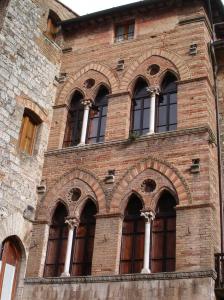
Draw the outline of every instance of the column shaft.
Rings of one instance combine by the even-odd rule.
[[[150,119],[149,130],[149,134],[151,134],[155,133],[155,120],[156,104],[156,94],[154,91],[151,96],[151,101],[150,112],[150,116],[149,121]]]
[[[81,136],[80,145],[84,145],[86,141],[87,129],[88,122],[89,112],[90,108],[89,105],[85,105],[84,108],[84,114],[83,118],[82,129]]]

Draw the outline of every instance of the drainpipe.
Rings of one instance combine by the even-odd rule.
[[[220,212],[220,221],[221,241],[221,252],[222,254],[224,249],[223,240],[223,205],[222,184],[222,168],[221,149],[220,132],[219,111],[219,107],[218,103],[219,99],[218,93],[217,82],[217,77],[218,67],[216,59],[214,45],[215,35],[213,18],[212,13],[211,0],[207,0],[209,11],[209,18],[212,26],[213,42],[211,43],[213,58],[214,58],[213,63],[214,84],[215,94],[215,98],[216,116],[216,120],[217,140],[217,145],[218,165],[218,171],[219,191]]]

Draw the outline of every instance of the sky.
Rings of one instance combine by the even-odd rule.
[[[130,0],[77,0],[79,1],[73,0],[60,0],[61,2],[69,7],[74,10],[74,11],[80,15],[82,15],[106,9],[117,6],[124,5],[129,3],[138,2],[139,0],[132,1]]]

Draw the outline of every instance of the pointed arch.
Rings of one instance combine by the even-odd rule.
[[[135,61],[133,63],[129,69],[126,72],[122,80],[121,84],[120,89],[125,91],[128,90],[129,83],[131,82],[139,66],[152,56],[157,56],[166,59],[172,63],[176,68],[178,71],[181,80],[186,80],[191,78],[191,74],[190,69],[187,64],[188,63],[184,62],[183,58],[172,51],[169,51],[164,49],[152,48],[144,53]]]
[[[177,169],[166,161],[159,159],[155,157],[149,157],[141,161],[137,164],[129,169],[119,181],[117,185],[114,188],[112,192],[112,196],[110,204],[110,208],[111,212],[116,213],[120,211],[124,200],[125,202],[126,188],[133,180],[135,178],[145,170],[150,169],[157,171],[164,176],[170,181],[174,188],[177,194],[180,204],[185,203],[192,203],[192,199],[190,191],[188,186],[184,178]]]
[[[52,188],[48,190],[43,200],[37,208],[37,215],[39,220],[43,220],[48,221],[50,213],[55,206],[55,204],[58,200],[58,196],[63,190],[65,195],[69,192],[71,184],[75,179],[79,179],[89,186],[89,187],[93,192],[99,209],[99,213],[106,213],[107,209],[106,201],[105,197],[105,193],[100,183],[100,180],[91,172],[84,169],[74,168],[59,178],[54,184]],[[69,199],[63,198],[68,208],[70,206]],[[69,215],[72,215],[71,211],[69,211]]]
[[[73,90],[77,80],[86,73],[91,70],[93,70],[102,74],[106,77],[110,84],[112,94],[118,92],[119,85],[119,81],[117,76],[113,70],[109,67],[108,66],[96,63],[92,63],[87,65],[80,70],[74,75],[70,78],[68,80],[65,84],[60,93],[58,99],[58,104],[61,104],[67,102],[68,104],[69,96],[71,95],[71,91]]]

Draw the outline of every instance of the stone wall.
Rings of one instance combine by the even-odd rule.
[[[40,184],[42,172],[44,153],[47,147],[50,126],[52,115],[52,107],[55,100],[56,88],[54,84],[55,76],[59,74],[61,49],[55,43],[48,39],[43,35],[42,24],[47,22],[46,5],[46,1],[44,8],[41,4],[41,1],[21,0],[22,1],[12,0],[10,1],[1,1],[0,8],[0,27],[1,31],[0,36],[0,124],[1,131],[0,138],[0,239],[1,242],[9,236],[17,236],[24,248],[24,255],[21,278],[23,278],[25,270],[26,260],[29,249],[32,226],[30,220],[34,218],[34,213],[28,214],[26,209],[28,205],[35,209],[37,200],[36,187]],[[42,122],[38,127],[33,155],[29,155],[19,150],[18,146],[19,136],[23,114],[25,108],[29,108],[38,115]],[[65,8],[56,3],[57,9],[64,10]],[[7,10],[2,10],[6,2],[8,2]],[[67,16],[71,17],[72,13],[68,11]],[[22,287],[22,279],[18,285]],[[64,12],[64,18],[66,18],[66,12]]]
[[[181,273],[143,275],[137,275],[137,274],[121,276],[88,277],[84,278],[52,279],[30,279],[26,280],[24,296],[23,300],[37,300],[41,299],[56,300],[73,300],[71,299],[82,300],[90,299],[99,300],[122,300],[137,299],[145,300],[149,299],[158,300],[187,300],[191,299],[198,300],[215,300],[214,289],[214,273],[211,271],[201,271],[203,272]]]

